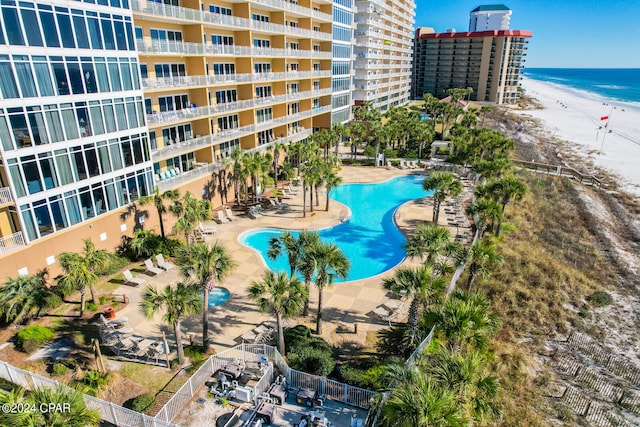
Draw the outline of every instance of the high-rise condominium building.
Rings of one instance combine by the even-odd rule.
[[[442,98],[447,95],[447,89],[472,87],[473,93],[469,96],[472,100],[492,102],[498,104],[507,104],[516,103],[519,97],[519,83],[525,60],[528,38],[533,37],[531,32],[518,30],[436,33],[430,28],[417,28],[415,35],[412,90],[412,99],[421,98],[426,92]]]
[[[356,0],[357,10],[355,20],[357,26],[355,33],[356,40],[354,51],[356,58],[354,65],[355,71],[354,86],[355,84],[354,98],[356,106],[364,101],[368,101],[383,112],[396,105],[402,105],[408,102],[410,93],[413,29],[415,21],[415,0]]]
[[[508,30],[509,28],[512,11],[504,5],[500,4],[496,4],[492,5],[486,5],[478,6],[470,12],[469,32],[473,32],[495,30]]]
[[[22,2],[7,1],[2,4],[3,25],[0,31],[0,181],[0,270],[9,275],[32,273],[38,268],[54,264],[60,251],[78,251],[85,237],[102,247],[112,249],[136,228],[148,229],[158,224],[155,209],[132,204],[138,197],[174,188],[210,199],[215,207],[223,203],[226,194],[233,194],[232,181],[222,172],[224,161],[236,149],[263,150],[277,142],[305,141],[314,131],[348,119],[352,102],[349,84],[352,70],[350,30],[353,20],[350,0],[251,0],[243,2],[175,0],[156,2],[141,0],[106,0]]]

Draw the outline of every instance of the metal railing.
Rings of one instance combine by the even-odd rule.
[[[98,410],[103,421],[122,427],[136,427],[140,426],[151,427],[180,427],[174,424],[152,417],[143,414],[100,399],[93,396],[83,395],[84,400],[88,408]],[[68,388],[68,386],[47,377],[15,367],[3,361],[0,361],[0,377],[14,384],[29,390],[33,390],[37,388],[51,388],[61,385]]]
[[[4,254],[16,249],[18,249],[25,246],[26,244],[23,233],[20,231],[8,236],[0,238],[0,254]]]
[[[282,34],[326,40],[332,40],[332,34],[285,25],[226,15],[219,14],[187,8],[148,1],[131,0],[130,4],[133,12],[143,14],[171,18],[173,20],[186,21],[189,23],[213,24],[219,27],[227,27],[230,29],[254,29]],[[283,1],[276,1],[281,5]]]
[[[9,188],[7,187],[2,187],[4,188],[0,188],[0,205],[11,203],[13,203],[13,198]]]
[[[186,42],[159,40],[150,40],[136,39],[137,50],[141,53],[146,53],[172,55],[178,54],[200,56],[205,55],[216,56],[229,55],[227,56],[267,57],[322,58],[327,59],[332,57],[332,53],[323,51],[303,50],[275,48],[261,48],[249,46],[223,45],[218,45]]]
[[[213,163],[209,163],[181,173],[174,177],[155,182],[161,192],[171,189],[193,180],[207,175],[211,175],[214,171],[220,170],[221,164],[217,162]]]
[[[201,76],[181,76],[161,78],[146,78],[142,79],[142,87],[146,90],[163,90],[174,89],[180,87],[194,87],[225,84],[242,83],[261,82],[275,80],[294,80],[312,78],[323,78],[332,76],[329,69],[324,71],[307,71],[289,72],[267,73],[248,73]]]

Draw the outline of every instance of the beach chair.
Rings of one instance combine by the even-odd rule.
[[[288,199],[294,198],[292,197],[294,196],[290,194],[284,189],[280,190],[279,191],[281,198]]]
[[[134,277],[130,270],[126,269],[123,273],[125,279],[125,283],[124,284],[130,285],[136,287],[146,283],[147,282],[145,279]]]
[[[224,215],[223,211],[217,211],[217,218],[215,219],[219,224],[223,224],[231,222],[224,216]]]
[[[217,228],[213,225],[209,225],[205,226],[202,222],[198,222],[198,231],[203,235],[212,235],[217,232]]]
[[[165,260],[162,254],[158,254],[157,253],[156,258],[157,265],[161,268],[165,270],[167,270],[171,269],[175,267],[175,264],[172,263]]]
[[[154,265],[151,259],[150,258],[146,260],[145,259],[144,264],[147,272],[157,275],[162,273],[166,270],[164,270]]]
[[[99,315],[100,322],[100,326],[109,330],[117,330],[121,333],[126,333],[128,332],[122,329],[131,329],[128,324],[128,319],[126,316],[118,319],[109,320],[102,314]],[[132,331],[127,331],[130,332]]]
[[[239,220],[239,217],[235,216],[230,208],[225,208],[224,210],[225,212],[227,217],[230,221]]]
[[[256,219],[262,217],[262,215],[257,212],[255,208],[256,207],[250,207],[248,213],[249,218],[254,219]]]
[[[297,191],[293,190],[293,189],[290,184],[287,187],[288,190],[290,194],[295,195],[297,195]]]
[[[256,212],[261,215],[263,216],[265,215],[265,211],[260,204],[255,207]]]

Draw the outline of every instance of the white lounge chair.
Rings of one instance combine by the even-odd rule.
[[[297,191],[296,191],[292,188],[290,184],[287,187],[288,190],[290,194],[295,195],[297,195]]]
[[[146,283],[148,281],[147,280],[140,278],[134,277],[130,270],[126,269],[123,273],[123,274],[125,278],[125,284],[130,284],[135,287],[139,286]]]
[[[113,329],[118,329],[119,326],[123,326],[128,324],[128,319],[126,316],[116,319],[112,319],[110,320],[106,318],[103,314],[100,314],[99,317],[101,325],[99,326],[102,326]]]
[[[224,210],[228,219],[231,221],[237,220],[240,218],[236,216],[235,216],[230,208],[225,208]]]
[[[206,235],[211,235],[217,232],[217,228],[213,225],[207,225],[205,226],[202,222],[198,222],[198,230],[201,234]]]
[[[388,321],[390,313],[390,312],[386,310],[383,306],[378,306],[377,308],[372,311],[373,315],[378,318],[385,321]]]
[[[148,259],[144,261],[144,264],[147,272],[157,275],[162,273],[166,270],[164,270],[154,265],[151,259]]]
[[[283,190],[279,190],[279,192],[281,196],[281,198],[288,199],[294,198],[293,197],[293,195],[288,193],[285,189],[281,189]]]
[[[224,216],[224,215],[223,211],[217,211],[217,218],[215,219],[218,223],[222,224],[231,222]]]
[[[256,219],[262,217],[262,215],[257,212],[255,208],[256,207],[250,207],[248,213],[249,218],[254,219]]]
[[[175,267],[175,264],[172,263],[165,260],[162,254],[158,254],[157,253],[156,258],[157,265],[161,268],[165,270],[167,270],[171,269]]]

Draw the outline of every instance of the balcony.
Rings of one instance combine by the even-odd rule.
[[[137,48],[139,53],[144,53],[174,56],[177,55],[191,55],[195,56],[212,55],[218,56],[225,55],[231,56],[262,57],[282,57],[286,58],[291,57],[297,58],[308,57],[313,58],[328,59],[332,58],[332,52],[268,48],[257,48],[249,46],[221,45],[214,45],[198,43],[167,41],[137,39]]]
[[[195,23],[207,25],[212,24],[218,27],[226,27],[230,30],[241,29],[246,29],[259,30],[279,34],[285,34],[298,37],[311,38],[325,40],[332,40],[332,34],[314,31],[291,26],[258,21],[256,20],[201,11],[194,9],[175,6],[152,2],[147,2],[136,0],[130,2],[134,15],[149,15],[157,17],[165,18],[166,22],[176,23],[176,21],[183,21],[178,23],[192,24]],[[282,6],[285,2],[280,0],[269,0]],[[330,15],[327,15],[329,21],[331,21]],[[317,12],[315,11],[309,10],[309,12]]]
[[[212,163],[199,164],[195,168],[171,178],[160,180],[156,180],[156,184],[160,192],[163,192],[177,187],[185,183],[205,176],[211,174],[224,168],[223,161],[217,161]],[[289,143],[299,141],[308,137],[312,134],[312,129],[305,129],[301,127],[296,129],[291,134],[276,139],[266,144],[247,150],[242,150],[247,152],[256,151],[263,152],[268,150],[271,146],[277,143]],[[273,122],[268,122],[272,125],[264,128],[273,127]],[[255,128],[255,125],[250,126]]]
[[[14,202],[12,195],[9,188],[7,187],[2,187],[4,188],[0,188],[0,206],[4,205],[11,204]]]
[[[300,15],[309,16],[315,18],[320,21],[332,22],[332,16],[329,14],[311,9],[300,6],[289,2],[284,0],[260,0],[260,4],[268,5],[279,9],[283,9]]]
[[[24,236],[21,231],[20,231],[8,236],[0,238],[0,255],[4,254],[9,252],[26,246],[26,242],[25,241]]]

